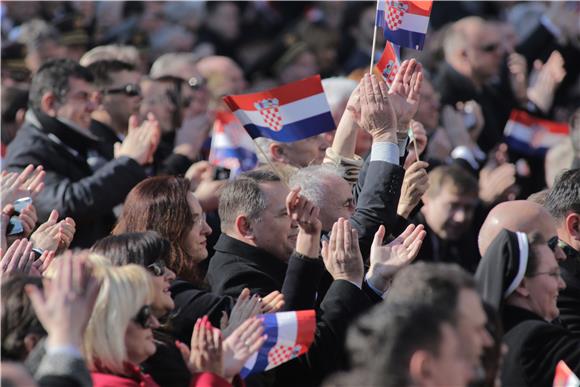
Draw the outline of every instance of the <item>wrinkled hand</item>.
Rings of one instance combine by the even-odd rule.
[[[420,100],[420,90],[423,78],[422,69],[422,65],[413,59],[402,62],[388,93],[397,118],[397,131],[400,136],[406,135],[411,120],[417,112]]]
[[[32,197],[33,200],[44,188],[45,173],[41,164],[35,168],[31,163],[20,173],[3,171],[0,175],[0,197],[3,204],[7,204],[12,203],[16,200],[26,197]]]
[[[241,293],[232,309],[229,318],[224,310],[220,324],[224,337],[227,337],[248,319],[261,313],[262,307],[262,302],[259,296],[256,294],[250,297],[250,289],[244,288]]]
[[[224,377],[224,370],[222,339],[221,332],[217,329],[213,328],[207,317],[207,315],[202,318],[197,320],[194,326],[191,341],[191,350],[184,344],[179,342],[175,342],[191,372],[191,373],[212,372],[220,376]]]
[[[422,161],[418,161],[413,163],[405,172],[401,190],[401,193],[397,209],[397,213],[404,218],[407,219],[415,207],[417,206],[423,195],[429,187],[428,175],[426,169],[430,165],[426,162]]]
[[[25,239],[18,239],[11,244],[6,251],[0,251],[1,260],[0,261],[0,272],[2,275],[7,274],[21,273],[28,274],[34,261],[34,254],[32,251],[32,243]]]
[[[298,187],[291,190],[286,199],[286,207],[289,217],[293,220],[297,222],[301,230],[310,235],[320,234],[322,226],[319,217],[320,209],[307,199],[299,194],[300,188]]]
[[[262,299],[262,314],[275,313],[281,310],[284,306],[285,302],[283,294],[278,291],[273,291]]]
[[[349,222],[343,218],[339,218],[333,226],[329,241],[323,241],[322,252],[325,267],[335,280],[345,280],[355,284],[360,288],[362,284],[364,269],[362,255],[359,247],[357,231],[351,227]]]
[[[54,209],[50,215],[48,220],[37,228],[37,230],[31,235],[30,239],[33,243],[34,247],[53,251],[59,254],[69,247],[76,231],[76,224],[72,218],[67,218],[57,223],[58,219],[58,212]]]
[[[394,240],[387,245],[383,245],[383,240],[386,232],[383,224],[375,234],[373,242],[371,246],[370,261],[370,266],[368,274],[368,282],[374,287],[380,290],[384,293],[387,289],[393,276],[401,269],[409,264],[416,258],[426,234],[422,225],[415,226],[411,224]]]
[[[197,157],[202,147],[204,142],[208,136],[210,128],[210,123],[208,114],[203,113],[193,117],[184,119],[181,128],[177,129],[175,139],[174,153],[183,155],[193,160]]]
[[[37,316],[48,334],[48,346],[62,346],[71,345],[81,349],[83,336],[94,307],[100,288],[100,283],[93,273],[91,264],[81,256],[74,257],[70,253],[63,256],[55,263],[58,267],[55,277],[44,286],[44,291],[33,285],[26,285],[25,290],[30,299]]]
[[[524,104],[527,100],[527,63],[525,57],[520,54],[514,52],[508,55],[508,63],[507,63],[510,74],[510,84],[513,92],[515,96],[519,103]]]
[[[488,205],[496,204],[501,201],[510,200],[514,200],[517,193],[516,184],[516,168],[514,164],[510,163],[505,163],[496,167],[495,168],[489,165],[481,169],[479,176],[479,196],[482,201]]]
[[[262,334],[264,333],[261,319],[254,317],[247,320],[241,325],[228,337],[223,342],[224,355],[225,376],[227,379],[232,378],[238,374],[246,362],[254,353],[260,349],[267,339],[267,335]]]
[[[365,74],[359,85],[360,112],[357,112],[352,106],[350,111],[354,113],[357,124],[366,131],[373,137],[373,141],[386,141],[396,143],[396,136],[397,118],[389,97],[387,85],[383,79],[374,75]]]
[[[528,98],[540,109],[545,113],[549,111],[552,105],[555,93],[558,87],[566,75],[566,71],[564,68],[564,60],[562,56],[558,51],[554,51],[543,66],[540,60],[534,61],[534,72],[530,77],[530,85],[527,91]]]
[[[153,156],[160,140],[161,132],[159,124],[154,115],[149,113],[146,120],[139,126],[137,117],[134,115],[130,116],[128,133],[122,143],[116,143],[114,153],[116,158],[124,156],[130,157],[141,165],[147,164],[153,162]]]

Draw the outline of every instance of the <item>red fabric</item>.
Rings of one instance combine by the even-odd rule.
[[[91,372],[91,375],[94,387],[159,387],[159,385],[147,374],[142,373],[140,368],[130,364],[126,364],[125,368],[127,376],[121,376],[112,374],[97,372]]]
[[[217,375],[209,372],[204,372],[202,373],[194,374],[191,382],[190,387],[233,387],[228,381]],[[236,383],[236,386],[243,386],[243,382],[240,384]]]

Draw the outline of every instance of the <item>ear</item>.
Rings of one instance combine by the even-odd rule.
[[[15,121],[19,128],[24,122],[27,109],[23,108],[21,108],[17,110],[15,117]]]
[[[244,238],[249,239],[254,239],[255,237],[253,233],[252,225],[251,224],[246,216],[242,215],[238,215],[235,220],[235,226],[237,234]]]
[[[24,341],[24,346],[27,353],[30,353],[34,348],[37,344],[39,342],[40,338],[37,334],[27,334],[24,338],[23,343]]]
[[[429,385],[429,381],[432,373],[430,368],[431,366],[431,359],[430,354],[423,350],[417,350],[411,357],[409,361],[409,375],[411,379],[411,385]]]
[[[576,213],[572,212],[565,217],[564,224],[565,229],[572,239],[576,241],[580,241],[580,215]]]
[[[528,289],[527,288],[527,281],[528,281],[526,277],[525,276],[519,286],[515,289],[514,293],[515,293],[520,296],[525,298],[529,297],[530,293]]]
[[[56,117],[57,113],[57,101],[56,97],[53,92],[49,91],[49,92],[44,93],[41,99],[41,110],[46,114],[52,117]]]
[[[276,143],[271,143],[269,146],[269,153],[272,160],[272,161],[286,163],[287,159],[285,154],[285,150],[283,145]]]

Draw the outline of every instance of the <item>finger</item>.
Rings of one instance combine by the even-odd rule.
[[[383,100],[382,95],[378,81],[376,75],[372,74],[370,77],[370,82],[372,89],[372,94],[374,102],[377,106],[382,106],[383,104]]]
[[[411,89],[409,94],[408,99],[414,101],[418,101],[420,98],[420,89],[423,81],[423,77],[422,72],[418,72],[416,76],[412,80],[411,85]]]
[[[343,218],[339,218],[336,236],[335,247],[332,251],[340,250],[344,249],[344,220]]]
[[[32,242],[27,242],[21,256],[21,258],[18,263],[18,266],[16,266],[17,270],[22,272],[27,273],[27,271],[25,271],[26,266],[28,266],[31,255],[34,257],[34,254],[31,252],[32,248]]]
[[[201,318],[198,318],[195,323],[194,326],[191,339],[190,346],[193,349],[198,347],[200,343]]]
[[[298,198],[298,194],[300,190],[300,186],[291,190],[286,199],[286,207],[288,212],[290,213],[295,211],[295,207],[296,199]]]
[[[17,239],[11,244],[5,252],[3,252],[2,258],[0,261],[0,265],[1,263],[2,270],[6,270],[15,252],[19,247],[21,242],[21,240]]]
[[[409,256],[413,259],[417,256],[422,245],[422,243],[426,235],[426,231],[422,230],[417,239],[413,241],[413,243],[409,246],[408,251]]]
[[[413,224],[414,229],[409,235],[405,236],[403,241],[403,245],[406,249],[407,248],[415,241],[423,229],[423,227],[417,227],[415,228]]]
[[[388,86],[384,79],[382,77],[378,77],[377,80],[379,87],[382,101],[383,100],[384,102],[387,98],[388,100]]]
[[[382,246],[384,238],[386,231],[384,225],[380,225],[379,228],[375,234],[373,240],[372,245],[378,247]]]
[[[344,221],[343,224],[343,247],[345,251],[346,252],[350,252],[352,248],[352,236],[350,223],[348,221]]]
[[[399,91],[403,83],[403,78],[407,68],[408,68],[409,62],[410,61],[406,60],[401,63],[401,64],[390,87],[389,93],[395,93]]]
[[[415,59],[411,59],[403,77],[403,85],[407,87],[410,83],[413,75],[415,71],[416,65],[417,63]]]
[[[337,238],[338,238],[339,229],[340,221],[340,217],[339,220],[333,224],[333,226],[330,237],[328,245],[329,248],[328,253],[333,254],[336,250],[338,242]]]
[[[26,239],[22,239],[13,254],[11,260],[6,269],[9,272],[13,272],[11,271],[16,270],[19,265],[24,250],[29,243]]]
[[[29,274],[33,264],[35,260],[35,255],[32,251],[28,254],[28,258],[26,262],[26,265],[24,266],[22,271],[26,274]]]
[[[19,187],[23,185],[26,181],[28,179],[28,175],[34,170],[34,168],[33,164],[29,164],[18,176],[17,180],[16,178],[16,183],[18,186]]]
[[[229,319],[228,314],[224,311],[222,311],[222,315],[220,319],[220,329],[223,330],[228,326]]]
[[[42,225],[46,224],[51,225],[57,224],[56,223],[58,220],[59,213],[58,212],[56,209],[53,209],[50,214],[48,220]]]
[[[46,171],[45,173],[42,169],[42,166],[37,167],[38,172],[34,175],[31,181],[27,183],[27,188],[34,196],[41,192],[44,186],[44,180],[46,176]]]
[[[357,230],[355,228],[351,228],[351,239],[352,251],[356,254],[358,254],[360,251],[358,234]]]
[[[328,263],[329,255],[329,245],[328,241],[324,240],[322,242],[321,254],[323,258],[323,262]]]
[[[360,92],[361,110],[361,114],[363,110],[366,112],[371,101],[369,96],[370,88],[370,84],[369,75],[365,74],[360,84]]]
[[[134,114],[129,117],[128,128],[129,132],[133,131],[134,130],[139,127],[139,121],[137,115]]]
[[[406,229],[398,237],[404,239],[409,237],[412,233],[415,228],[415,224],[411,224],[406,227]]]

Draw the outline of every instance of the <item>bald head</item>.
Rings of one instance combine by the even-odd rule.
[[[197,62],[197,68],[208,81],[208,86],[215,99],[220,98],[225,95],[235,94],[239,94],[243,92],[246,86],[243,71],[237,63],[228,57],[224,56],[208,56]]]
[[[528,233],[539,232],[546,241],[556,235],[556,227],[554,219],[547,210],[537,203],[525,200],[518,200],[500,203],[491,210],[481,228],[479,233],[478,242],[480,254],[483,256],[491,243],[503,228],[514,232],[517,231]]]
[[[485,27],[485,23],[484,19],[477,17],[466,17],[456,22],[450,26],[445,35],[444,42],[444,48],[445,58],[448,60],[460,50],[464,50],[477,39],[479,34],[483,33]]]

